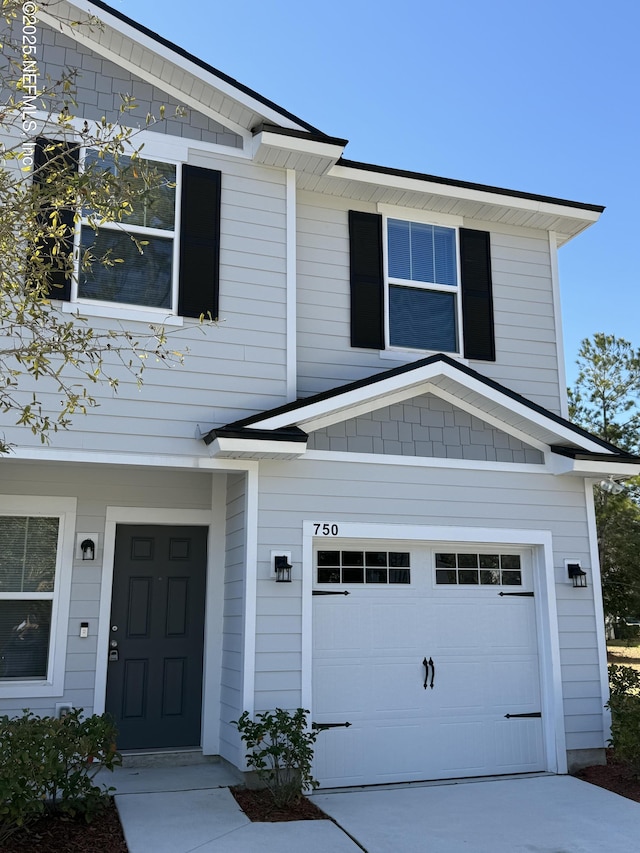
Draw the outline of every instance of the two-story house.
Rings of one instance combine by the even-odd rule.
[[[592,492],[593,480],[639,472],[639,461],[567,422],[556,250],[599,219],[599,206],[345,160],[346,140],[333,138],[97,0],[60,0],[55,16],[39,11],[40,74],[56,79],[62,67],[78,68],[77,123],[116,116],[121,92],[134,95],[139,106],[126,120],[143,127],[144,155],[167,176],[160,212],[151,222],[133,217],[123,231],[103,225],[97,243],[124,252],[128,228],[148,241],[144,254],[122,270],[76,275],[59,294],[58,310],[82,313],[97,329],[121,325],[141,335],[149,322],[162,322],[186,357],[183,367],[149,366],[141,389],[124,373],[118,393],[98,388],[100,406],[45,446],[5,418],[4,432],[15,451],[1,462],[0,713],[59,713],[70,705],[115,716],[124,750],[199,749],[243,768],[243,751],[232,722],[244,711],[305,707],[321,728],[314,771],[324,785],[336,786],[540,771],[559,772],[601,759],[607,735],[607,672]],[[186,115],[144,129],[146,112],[158,115],[160,105],[184,105]],[[100,16],[103,27],[69,26],[91,13]],[[92,238],[79,223],[75,248]],[[217,324],[199,324],[202,311],[218,318]],[[42,389],[39,398],[55,407],[55,396]]]

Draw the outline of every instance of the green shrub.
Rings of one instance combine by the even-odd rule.
[[[37,716],[27,710],[18,718],[0,717],[0,843],[16,830],[28,824],[50,810],[75,816],[82,815],[89,821],[104,808],[111,789],[101,788],[93,783],[93,778],[101,766],[111,770],[122,760],[115,746],[116,729],[110,718],[105,715],[82,718],[82,709],[74,709],[61,719]]]
[[[610,699],[606,706],[611,710],[612,717],[610,746],[613,748],[616,758],[626,763],[635,775],[640,775],[640,672],[629,666],[610,665],[609,669],[610,687]]]
[[[248,766],[254,769],[262,783],[270,790],[276,806],[283,807],[299,799],[305,790],[318,787],[318,783],[312,776],[313,747],[318,733],[308,728],[306,717],[308,711],[300,708],[293,712],[277,709],[273,712],[258,713],[254,722],[245,711],[237,721],[233,721],[249,751],[246,755]]]

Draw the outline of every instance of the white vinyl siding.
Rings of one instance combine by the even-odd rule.
[[[259,513],[259,579],[256,696],[256,709],[270,708],[278,695],[287,707],[296,707],[301,697],[301,673],[289,669],[281,671],[276,661],[285,653],[292,662],[292,638],[299,636],[301,620],[302,524],[304,520],[339,522],[351,521],[396,524],[428,524],[485,528],[549,530],[553,537],[560,634],[563,687],[566,697],[596,699],[600,696],[600,673],[598,663],[592,587],[578,593],[565,578],[564,559],[579,559],[591,577],[587,523],[582,480],[571,481],[546,475],[437,469],[428,471],[397,466],[303,460],[285,463],[261,462]],[[592,715],[593,701],[583,708],[579,702],[566,706],[567,749],[600,748],[604,745],[602,717]],[[268,566],[270,547],[283,541],[292,549],[293,579],[286,596],[276,597]],[[576,659],[574,635],[590,650]]]
[[[374,214],[375,206],[301,191],[298,195],[298,371],[299,393],[305,396],[402,364],[402,354],[394,353],[394,360],[382,359],[378,352],[351,348],[350,343],[348,209],[353,208]],[[560,413],[560,397],[549,243],[546,233],[465,219],[464,227],[491,232],[494,313],[496,341],[496,362],[469,362],[471,367],[554,412]]]

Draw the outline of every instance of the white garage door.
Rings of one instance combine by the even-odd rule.
[[[530,553],[501,547],[334,542],[315,551],[314,620],[313,722],[322,729],[316,744],[315,774],[323,786],[355,785],[528,772],[544,769],[544,762],[537,639]]]

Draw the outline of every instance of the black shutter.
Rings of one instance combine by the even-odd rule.
[[[460,233],[461,271],[464,354],[468,359],[495,361],[495,347],[492,288],[490,241],[490,232],[461,228]]]
[[[220,224],[221,172],[188,165],[184,165],[182,171],[182,191],[181,206],[179,288],[178,312],[181,316],[218,318],[219,302],[219,260]]]
[[[382,255],[382,219],[381,215],[349,210],[351,309],[351,346],[384,350],[384,281]]]
[[[47,276],[50,298],[69,301],[71,297],[71,274],[68,265],[73,249],[74,225],[74,208],[62,208],[60,212],[60,220],[64,228],[63,238],[58,241],[51,239],[43,240],[40,249],[51,268]],[[65,177],[77,173],[79,166],[79,154],[77,145],[58,141],[49,140],[40,137],[36,139],[36,145],[34,155],[34,184],[44,185],[52,173],[63,182]],[[39,215],[45,221],[48,217],[52,206],[44,204]],[[58,249],[57,255],[52,253],[57,241]]]

